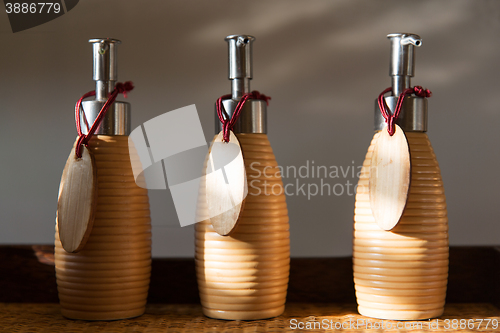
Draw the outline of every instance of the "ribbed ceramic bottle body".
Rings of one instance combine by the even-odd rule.
[[[248,186],[248,194],[236,229],[228,236],[222,236],[215,232],[209,220],[197,223],[195,228],[196,240],[196,272],[203,311],[208,317],[233,320],[250,320],[274,317],[283,313],[285,305],[288,284],[290,253],[288,213],[281,177],[274,155],[266,134],[253,134],[236,134],[240,142],[245,162]],[[202,203],[200,209],[206,208]]]
[[[374,137],[366,155],[357,189],[354,220],[354,240],[353,257],[354,279],[359,312],[363,315],[382,319],[409,320],[425,319],[440,316],[444,310],[448,272],[448,223],[446,201],[439,166],[426,132],[406,132],[410,150],[411,162],[411,180],[407,204],[399,223],[390,231],[383,230],[376,223],[371,210],[368,184],[371,159],[375,143],[380,133],[379,131]]]
[[[128,136],[114,136],[96,135],[89,141],[89,149],[94,156],[97,170],[98,195],[95,219],[91,233],[83,250],[77,253],[68,253],[62,247],[56,226],[55,253],[56,275],[62,314],[67,318],[89,320],[111,320],[135,317],[144,314],[149,285],[151,266],[151,228],[149,204],[147,190],[139,187],[135,183],[129,155]]]

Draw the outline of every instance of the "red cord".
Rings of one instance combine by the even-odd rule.
[[[270,101],[271,97],[261,94],[257,91],[252,91],[251,93],[247,93],[242,96],[237,105],[233,113],[231,119],[225,110],[223,105],[222,100],[231,98],[232,95],[224,95],[217,99],[216,105],[218,117],[222,124],[223,132],[223,142],[229,142],[230,130],[232,130],[238,118],[245,103],[249,99],[255,99],[264,100],[268,106]]]
[[[101,109],[90,129],[83,109],[81,109],[81,104],[84,99],[95,95],[95,91],[92,91],[85,94],[77,101],[75,108],[76,126],[79,137],[76,144],[75,153],[78,159],[82,157],[81,146],[83,145],[87,145],[93,135],[99,126],[107,112],[109,108],[114,102],[119,93],[123,94],[126,99],[128,92],[134,89],[134,87],[131,81],[128,81],[124,83],[117,83],[114,89]],[[83,114],[83,117],[88,131],[86,135],[82,133],[81,129],[80,116],[80,109]]]
[[[421,86],[417,86],[405,89],[398,97],[396,107],[393,114],[391,115],[388,109],[388,107],[385,101],[384,95],[392,90],[392,86],[386,89],[379,95],[377,100],[379,108],[382,114],[386,121],[389,135],[392,136],[395,132],[395,122],[399,116],[401,111],[404,99],[408,95],[414,94],[419,97],[431,97],[432,93],[430,90],[422,88]]]

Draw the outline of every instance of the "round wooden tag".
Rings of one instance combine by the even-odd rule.
[[[390,230],[396,226],[402,215],[406,204],[410,186],[411,174],[411,161],[409,147],[404,131],[397,125],[395,125],[395,133],[391,137],[385,127],[382,131],[375,144],[371,161],[369,183],[370,204],[375,220],[380,228],[386,230]]]
[[[97,175],[95,163],[93,156],[85,146],[82,146],[82,158],[76,158],[74,146],[67,161],[63,172],[59,189],[57,216],[57,220],[59,236],[63,247],[67,252],[77,252],[83,249],[92,229],[97,201]]]
[[[221,235],[229,235],[235,228],[244,206],[244,200],[248,191],[247,187],[246,174],[242,150],[239,141],[231,130],[229,142],[223,142],[223,134],[221,131],[214,141],[210,149],[206,172],[206,198],[209,217],[214,230]]]

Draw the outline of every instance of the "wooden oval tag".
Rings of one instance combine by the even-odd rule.
[[[229,235],[236,226],[240,215],[244,206],[244,200],[248,191],[247,187],[246,174],[242,150],[239,141],[231,130],[229,143],[223,142],[223,134],[221,131],[214,140],[210,150],[207,164],[206,175],[206,198],[209,217],[214,230],[221,235]]]
[[[57,216],[58,229],[59,235],[63,247],[68,253],[77,252],[83,249],[92,229],[97,201],[97,173],[94,159],[88,148],[82,145],[82,158],[76,158],[74,146],[67,161],[63,172],[59,189]]]
[[[375,144],[371,160],[369,183],[370,204],[375,220],[380,228],[386,230],[390,230],[396,226],[402,215],[406,204],[410,186],[411,174],[411,161],[409,147],[404,131],[396,124],[394,136],[390,136],[386,128],[383,129]]]

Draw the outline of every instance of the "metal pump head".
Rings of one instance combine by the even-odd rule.
[[[391,49],[389,73],[392,80],[392,96],[384,97],[391,113],[395,110],[398,97],[404,90],[411,87],[411,79],[414,75],[415,63],[415,47],[419,47],[423,44],[419,35],[408,33],[394,33],[387,36],[391,43]],[[405,132],[423,132],[427,131],[427,99],[411,95],[405,97],[400,115],[396,122]],[[378,131],[384,129],[386,125],[385,121],[379,109],[377,101],[375,101],[375,130]]]
[[[253,75],[252,70],[252,44],[255,39],[255,37],[248,35],[230,35],[224,39],[228,42],[229,56],[229,78],[232,82],[232,98],[237,99],[241,98],[243,94],[250,92],[250,81]]]
[[[415,53],[415,47],[420,47],[422,43],[421,37],[415,34],[403,33],[394,33],[387,36],[391,43],[390,75],[392,79],[393,96],[397,96],[407,88],[411,86],[410,78],[414,76],[415,63],[414,59]]]
[[[117,79],[117,45],[122,42],[116,39],[107,38],[105,39],[90,39],[89,42],[92,43],[93,51],[93,80],[96,81],[96,100],[106,100],[109,94],[114,89]]]
[[[107,99],[109,95],[114,89],[118,78],[117,73],[117,45],[121,43],[119,40],[110,38],[99,38],[88,40],[92,43],[93,53],[93,79],[96,84],[96,93],[95,100],[83,101],[82,106],[89,124],[93,123]],[[109,109],[102,121],[95,134],[101,135],[128,135],[130,132],[130,104],[125,102],[115,101]],[[87,134],[88,130],[85,125],[82,125],[82,133]],[[81,113],[81,123],[85,124],[83,117],[83,113]]]
[[[237,104],[243,95],[250,92],[250,81],[253,77],[252,64],[252,48],[255,37],[248,35],[230,35],[224,39],[228,42],[229,56],[229,78],[231,81],[231,98],[223,100],[224,107],[229,116],[231,117]],[[253,99],[248,99],[244,106],[234,127],[234,133],[267,133],[267,106],[265,101]],[[216,113],[216,133],[222,130],[222,125],[219,120]]]

